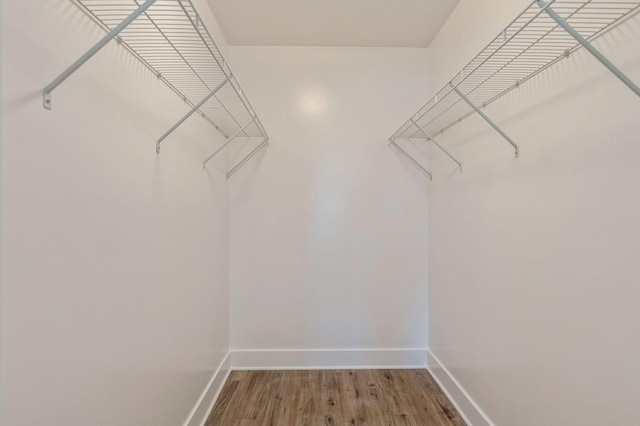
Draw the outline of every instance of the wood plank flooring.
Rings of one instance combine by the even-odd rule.
[[[235,371],[231,373],[207,421],[205,426],[281,426],[358,425],[389,426],[393,425],[438,426],[465,425],[462,419],[426,370],[313,370],[309,371]]]

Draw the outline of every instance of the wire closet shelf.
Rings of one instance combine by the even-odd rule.
[[[420,139],[432,142],[446,154],[462,171],[462,164],[437,142],[437,137],[476,112],[514,148],[516,158],[520,153],[517,144],[492,121],[484,111],[487,106],[583,46],[628,87],[640,97],[640,88],[589,43],[631,16],[640,9],[640,1],[617,1],[599,0],[575,1],[553,0],[533,0],[530,5],[423,106],[390,137],[390,143],[417,166],[431,179],[431,174],[398,144],[403,140]]]
[[[204,161],[203,166],[236,139],[242,138],[258,145],[227,171],[227,179],[254,155],[269,143],[269,138],[252,106],[190,0],[71,0],[108,33],[94,46],[42,91],[44,108],[51,109],[51,92],[60,84],[110,41],[114,39],[138,59],[185,102],[191,110],[156,141],[156,150],[159,154],[161,144],[170,134],[193,114],[200,115],[220,132],[226,140],[222,146]]]

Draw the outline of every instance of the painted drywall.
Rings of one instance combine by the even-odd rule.
[[[193,117],[164,142],[162,154],[155,154],[155,139],[189,109],[182,101],[124,49],[113,42],[53,92],[53,111],[42,109],[41,89],[101,37],[103,32],[70,1],[9,0],[2,3],[2,79],[4,122],[2,141],[2,267],[1,334],[2,426],[66,425],[174,425],[183,423],[228,351],[227,212],[224,158],[203,172],[201,161],[223,142],[214,129],[199,117]],[[212,17],[203,12],[203,21],[210,25]]]
[[[400,4],[383,0],[352,0],[347,2],[340,0],[326,0],[319,2],[303,2],[287,0],[271,0],[267,2],[257,2],[253,0],[209,0],[212,9],[216,15],[231,45],[248,46],[301,46],[384,47],[427,47],[455,7],[459,0],[405,0]]]
[[[435,177],[429,188],[429,348],[496,425],[640,425],[640,331],[638,242],[640,238],[639,167],[640,99],[584,51],[578,51],[485,110],[521,147],[520,158],[515,160],[511,146],[476,116],[469,119],[444,134],[440,142],[464,163],[464,173],[456,174],[447,158],[434,150],[429,159]],[[436,90],[530,2],[505,0],[490,2],[462,1],[430,48],[430,82]],[[636,82],[640,82],[640,17],[635,17],[594,43]],[[472,413],[478,425],[485,423]]]
[[[230,181],[231,349],[244,351],[231,362],[237,367],[294,367],[360,365],[404,363],[408,357],[378,353],[382,349],[424,349],[427,341],[427,220],[427,183],[423,176],[387,146],[387,139],[427,94],[427,49],[259,47],[230,47],[230,59],[271,137],[271,145]],[[284,354],[273,365],[269,350]]]

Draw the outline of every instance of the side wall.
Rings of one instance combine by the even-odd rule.
[[[531,80],[485,111],[521,146],[520,159],[514,159],[512,147],[478,117],[471,118],[447,132],[441,141],[464,163],[464,173],[456,174],[445,156],[434,151],[430,159],[435,178],[429,188],[429,322],[433,369],[476,425],[486,424],[441,367],[446,368],[490,419],[498,425],[640,425],[640,331],[638,242],[640,238],[640,167],[640,100],[583,49]],[[505,0],[489,2],[463,0],[430,48],[430,83],[435,91],[530,2]],[[596,41],[595,45],[636,82],[640,84],[640,15]]]
[[[52,112],[42,108],[41,89],[105,34],[68,0],[3,0],[2,33],[2,78],[4,125],[2,142],[2,247],[1,352],[2,410],[0,424],[9,426],[66,425],[175,425],[183,423],[228,352],[227,215],[225,161],[209,167],[209,173],[202,172],[201,161],[221,143],[215,129],[198,117],[192,118],[164,143],[162,155],[155,155],[154,141],[189,108],[124,49],[113,42],[54,91]],[[207,25],[215,25],[204,2],[198,4]]]
[[[427,186],[425,178],[387,146],[386,140],[427,94],[427,49],[307,48],[279,47],[230,47],[230,56],[236,72],[245,85],[271,137],[271,146],[230,181],[230,252],[232,364],[237,368],[424,365],[427,336],[427,242]]]

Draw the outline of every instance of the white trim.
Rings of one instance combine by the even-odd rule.
[[[212,411],[217,400],[232,371],[230,367],[230,360],[227,366],[226,373],[221,381],[215,394],[206,410],[201,422],[199,426],[205,426],[206,421],[208,417]]]
[[[203,426],[229,376],[231,371],[230,352],[228,352],[212,376],[192,409],[183,424],[183,426]]]
[[[444,365],[431,351],[427,349],[427,368],[434,379],[451,402],[466,423],[471,426],[495,426],[495,425],[456,378],[451,373]]]
[[[283,370],[300,369],[391,369],[426,368],[426,348],[395,348],[393,349],[259,349],[255,350],[241,349],[231,351],[231,365],[234,370],[268,370],[279,369]]]

